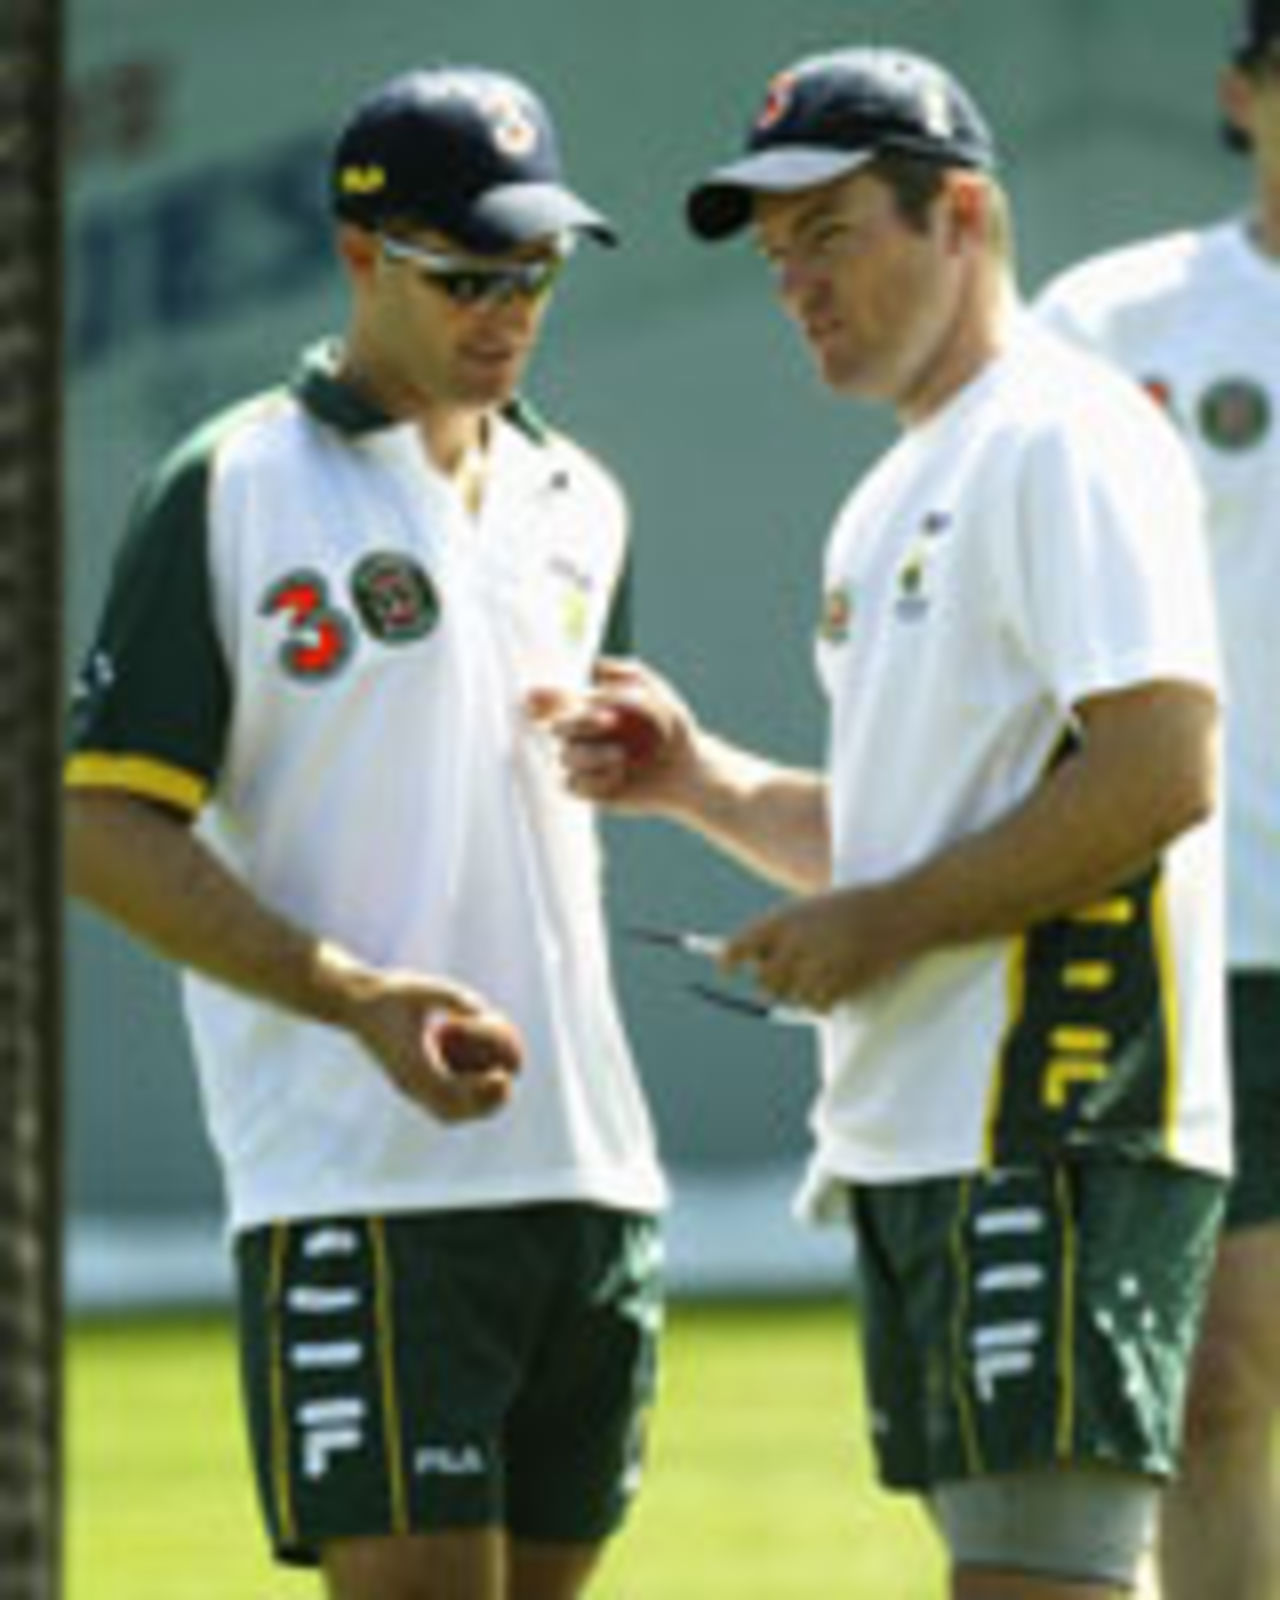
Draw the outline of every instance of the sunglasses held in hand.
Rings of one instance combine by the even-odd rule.
[[[790,1026],[814,1026],[819,1019],[809,1011],[772,1002],[699,981],[686,982],[689,991],[704,1001],[739,1014]],[[639,942],[678,950],[712,961],[719,961],[727,946],[727,940],[719,936],[689,931],[678,931],[648,926],[633,926],[626,929],[627,936]]]

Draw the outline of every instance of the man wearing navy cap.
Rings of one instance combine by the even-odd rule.
[[[1280,662],[1274,598],[1280,589],[1280,13],[1280,0],[1251,0],[1219,87],[1228,142],[1251,157],[1253,200],[1237,217],[1111,250],[1060,275],[1043,294],[1039,307],[1049,324],[1115,361],[1148,388],[1177,423],[1196,461],[1206,496],[1208,544],[1222,632],[1226,681],[1228,963],[1236,1121],[1236,1164],[1223,1239],[1192,1381],[1184,1470],[1162,1504],[1160,1546],[1164,1600],[1270,1600],[1280,1593],[1280,1481],[1272,1443],[1280,1408],[1280,895],[1280,749],[1275,708]]]
[[[351,310],[344,339],[309,352],[292,385],[234,407],[181,443],[144,485],[77,695],[67,776],[67,866],[71,890],[181,967],[204,1100],[225,1180],[238,1277],[245,1384],[259,1487],[277,1556],[320,1566],[334,1600],[575,1600],[637,1485],[659,1319],[656,1221],[664,1193],[647,1112],[612,995],[592,817],[562,793],[545,738],[523,716],[530,682],[583,683],[620,614],[628,536],[621,492],[599,464],[537,419],[518,397],[553,287],[582,236],[612,241],[610,224],[565,183],[548,113],[525,84],[473,66],[415,72],[381,86],[358,106],[337,142],[329,181]],[[520,1051],[466,1052],[476,1019]]]
[[[822,1072],[804,1210],[856,1230],[872,1425],[882,1478],[923,1497],[949,1549],[952,1600],[1101,1600],[1130,1592],[1161,1484],[1175,1464],[1187,1363],[1216,1241],[1229,1148],[1221,989],[1220,870],[1216,794],[1217,656],[1193,473],[1173,430],[1121,377],[1032,325],[1019,311],[1012,269],[1012,227],[989,130],[969,95],[937,64],[900,51],[855,48],[805,59],[774,77],[739,155],[692,190],[687,217],[704,240],[748,232],[829,388],[894,410],[902,437],[849,496],[827,543],[817,634],[817,661],[832,720],[826,773],[783,768],[716,738],[658,677],[636,663],[610,664],[586,700],[548,705],[573,789],[591,799],[654,811],[693,828],[792,896],[726,941],[725,965],[754,977],[769,1001],[809,1010],[821,1024]],[[621,688],[650,719],[652,755],[636,761],[611,733]]]

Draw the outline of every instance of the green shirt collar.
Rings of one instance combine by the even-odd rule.
[[[339,345],[332,341],[323,341],[309,347],[303,354],[291,382],[292,391],[306,408],[319,420],[349,435],[357,436],[393,426],[393,419],[337,375]]]
[[[339,347],[335,341],[325,340],[310,346],[302,355],[291,384],[292,391],[306,408],[321,421],[351,436],[356,437],[396,425],[394,419],[339,377],[337,372]],[[531,405],[521,397],[516,397],[503,410],[503,416],[536,446],[550,443],[550,430]]]

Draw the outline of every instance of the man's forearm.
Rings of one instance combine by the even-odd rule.
[[[732,938],[726,955],[730,965],[747,969],[766,990],[789,1003],[824,1012],[932,951],[1020,934],[1032,925],[1108,895],[1154,861],[1168,844],[1207,815],[1214,802],[1216,708],[1209,694],[1192,689],[1158,686],[1094,702],[1082,710],[1083,743],[1018,806],[990,826],[954,841],[900,875],[801,898],[757,919]]]
[[[690,763],[686,781],[665,810],[667,816],[696,832],[756,875],[795,892],[816,892],[830,882],[831,862],[825,780],[816,774],[770,763],[703,731],[696,740],[696,759]]]
[[[128,930],[135,938],[175,963],[317,1021],[344,1022],[348,1004],[367,977],[355,959],[296,926],[263,905],[208,850],[183,821],[146,802],[108,793],[75,792],[67,798],[65,864],[69,892]]]
[[[501,1111],[512,1095],[514,1079],[509,1069],[470,1071],[449,1063],[433,1042],[431,1022],[441,1009],[462,1013],[482,1009],[478,997],[452,980],[402,968],[376,969],[332,941],[299,928],[261,903],[192,833],[185,820],[148,802],[106,791],[75,791],[66,800],[66,863],[67,889],[169,960],[309,1020],[340,1027],[356,1039],[398,1092],[443,1123],[469,1122]]]
[[[1015,811],[983,831],[966,837],[887,887],[919,950],[1009,935],[1102,898],[1152,864],[1174,839],[1207,816],[1214,803],[1216,713],[1209,697],[1194,690],[1156,688],[1113,699],[1093,714],[1082,747],[1055,769]]]

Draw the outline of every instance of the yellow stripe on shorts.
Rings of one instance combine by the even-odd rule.
[[[384,1419],[383,1427],[389,1488],[392,1533],[405,1534],[409,1529],[408,1498],[402,1453],[400,1448],[401,1432],[400,1406],[394,1356],[395,1338],[391,1267],[386,1243],[385,1224],[379,1217],[369,1221],[377,1315],[378,1357],[382,1388]]]
[[[1058,1351],[1059,1375],[1059,1396],[1056,1435],[1057,1454],[1061,1460],[1071,1460],[1074,1456],[1076,1405],[1074,1376],[1077,1309],[1077,1288],[1076,1279],[1078,1251],[1069,1176],[1062,1165],[1054,1171],[1054,1186],[1060,1225],[1060,1271]]]
[[[287,1409],[284,1348],[283,1283],[289,1236],[289,1225],[277,1224],[271,1230],[266,1324],[269,1330],[269,1375],[271,1422],[271,1471],[281,1543],[292,1546],[298,1539],[296,1514],[293,1501],[289,1454],[289,1433]]]

